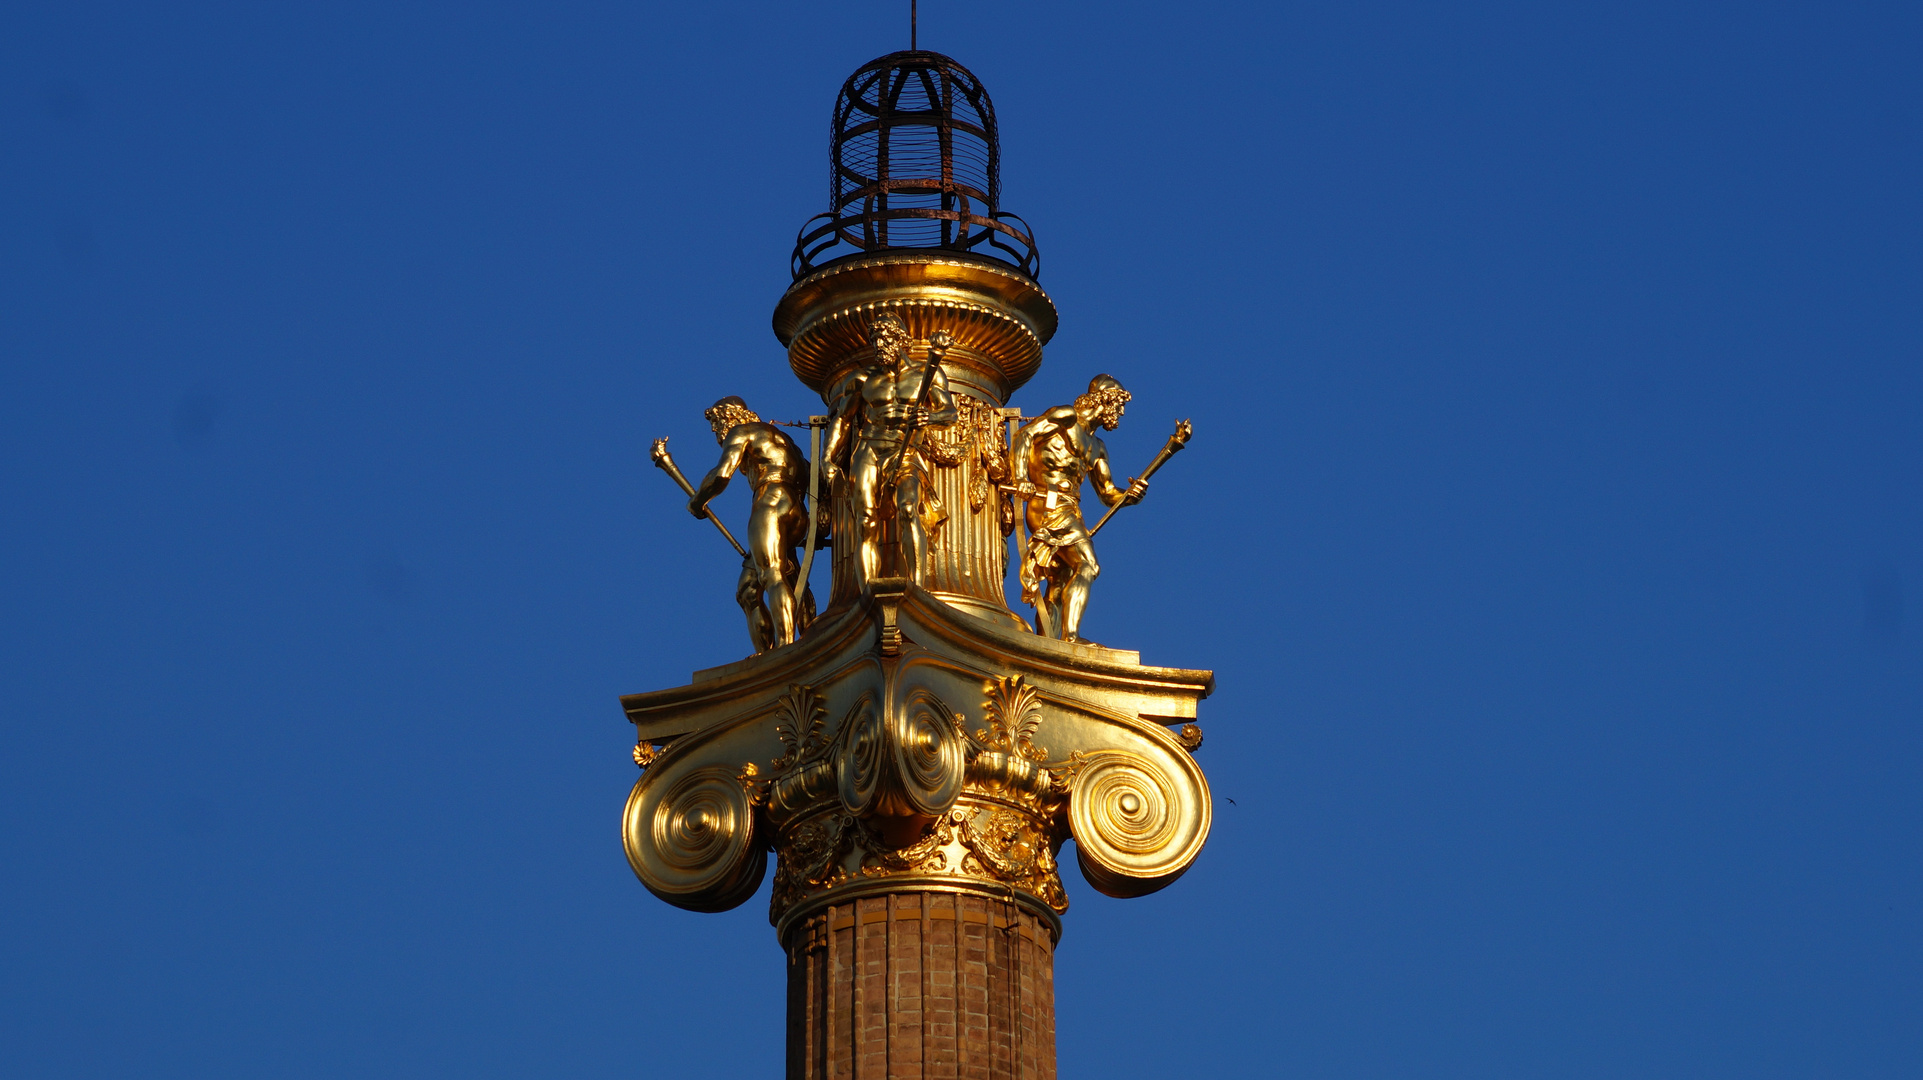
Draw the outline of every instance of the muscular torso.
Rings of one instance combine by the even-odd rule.
[[[1113,484],[1108,476],[1105,445],[1079,419],[1072,406],[1051,409],[1026,427],[1018,440],[1020,478],[1056,495],[1026,498],[1027,516],[1030,528],[1080,529],[1080,494],[1083,481],[1092,482],[1105,502],[1110,500]]]
[[[904,365],[900,370],[877,364],[866,372],[860,387],[858,440],[870,444],[897,442],[906,430],[907,414],[915,405],[924,374],[923,367]]]
[[[1093,454],[1088,443],[1095,440],[1077,425],[1055,431],[1037,440],[1032,448],[1029,463],[1030,482],[1049,489],[1073,495],[1077,494],[1090,467]]]
[[[739,437],[744,443],[738,470],[751,484],[757,499],[776,492],[799,494],[805,491],[808,477],[807,461],[799,446],[784,432],[766,423],[753,423],[739,426],[729,432],[730,442]]]
[[[1069,407],[1051,411],[1042,418],[1049,426],[1034,439],[1027,448],[1026,472],[1028,481],[1041,487],[1075,496],[1079,495],[1080,487],[1097,460],[1105,457],[1105,448],[1100,439],[1088,432]]]

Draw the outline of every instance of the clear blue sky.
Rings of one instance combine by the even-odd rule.
[[[1005,205],[1035,225],[1062,328],[1020,405],[1051,406],[1106,370],[1136,394],[1111,450],[1127,469],[1189,415],[1196,440],[1108,532],[1088,634],[1159,663],[1217,669],[1202,758],[1217,792],[1215,835],[1191,874],[1156,897],[1110,902],[1076,878],[1057,970],[1062,1077],[1913,1077],[1923,1073],[1922,356],[1923,34],[1915,4],[924,4],[921,41],[967,63],[992,90],[1003,124]],[[698,458],[702,407],[731,392],[782,418],[815,411],[768,329],[797,226],[825,206],[827,119],[839,81],[866,59],[907,45],[906,3],[105,5],[13,2],[0,20],[0,1072],[10,1077],[770,1077],[780,1070],[784,966],[760,897],[719,917],[671,910],[632,880],[616,832],[633,767],[618,699],[744,654],[732,558],[646,461],[657,434]]]

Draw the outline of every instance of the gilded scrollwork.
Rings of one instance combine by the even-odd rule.
[[[1108,895],[1124,897],[1143,895],[1166,886],[1187,869],[1207,835],[1209,816],[1199,775],[1188,755],[1166,752],[1154,755],[1126,750],[1108,749],[1075,756],[1068,782],[1068,820],[1083,873],[1092,885]]]
[[[883,796],[887,730],[879,703],[873,693],[864,693],[843,720],[838,733],[835,772],[841,805],[849,813],[858,817],[877,810]]]
[[[965,748],[959,718],[930,690],[918,686],[907,693],[900,707],[893,711],[890,743],[897,782],[897,805],[902,814],[917,819],[935,819],[952,807],[965,782]]]
[[[1054,844],[1044,822],[1029,812],[1002,807],[993,807],[972,818],[962,818],[959,837],[970,852],[962,866],[1027,892],[1059,913],[1067,910],[1068,904],[1054,856]]]
[[[748,617],[756,655],[697,673],[686,685],[625,697],[639,774],[624,817],[624,846],[637,875],[661,899],[692,910],[723,910],[751,896],[774,851],[773,915],[782,926],[840,898],[946,889],[1008,899],[1043,917],[1066,909],[1059,854],[1071,838],[1087,880],[1111,895],[1138,895],[1166,885],[1193,861],[1209,830],[1211,800],[1195,757],[1202,731],[1190,721],[1214,684],[1210,672],[1146,666],[1129,650],[1094,648],[1080,634],[1096,566],[1094,538],[1108,519],[1081,520],[1085,484],[1113,510],[1142,500],[1151,474],[1190,439],[1186,421],[1137,478],[1116,475],[1101,436],[1119,424],[1130,395],[1114,377],[1097,375],[1074,401],[1027,417],[1010,396],[1031,377],[1057,321],[1053,304],[1030,279],[981,259],[936,258],[904,249],[822,268],[785,295],[774,323],[795,370],[824,403],[823,416],[765,421],[737,397],[723,398],[705,413],[721,456],[692,484],[659,439],[651,456],[744,559],[736,597]],[[731,476],[746,476],[754,498],[746,535],[735,537],[712,510]],[[824,541],[832,548],[829,603],[814,618],[806,578]],[[1036,609],[1033,625],[1009,609],[1003,585],[1013,571]]]
[[[969,730],[971,756],[968,767],[969,780],[986,789],[1036,798],[1046,795],[1054,785],[1050,774],[1039,764],[1046,758],[1046,750],[1032,740],[1044,718],[1039,693],[1022,675],[991,678],[983,683],[983,727]]]
[[[829,813],[810,818],[783,835],[777,843],[778,858],[771,905],[777,914],[814,892],[833,886],[846,877],[843,864],[851,833],[850,819],[838,814]]]
[[[630,797],[624,821],[624,843],[632,868],[651,891],[672,903],[696,910],[724,910],[741,902],[757,888],[765,872],[766,842],[756,827],[755,794],[738,769],[712,764],[652,784],[645,774]]]
[[[946,871],[949,865],[947,850],[955,841],[953,818],[960,815],[960,811],[952,811],[936,819],[925,833],[917,840],[905,847],[894,847],[881,832],[864,822],[856,823],[855,841],[862,851],[860,873],[867,877]]]
[[[950,889],[1019,898],[1037,912],[1062,912],[1068,907],[1057,853],[1071,836],[1087,881],[1111,896],[1141,895],[1171,882],[1191,863],[1208,830],[1207,787],[1191,755],[1197,731],[1162,721],[1207,674],[1166,671],[1127,696],[1061,678],[1058,650],[1038,664],[1024,657],[1030,634],[988,642],[1002,660],[949,649],[944,636],[976,625],[904,581],[882,581],[864,603],[861,637],[843,618],[840,638],[798,643],[787,664],[802,678],[745,688],[739,711],[697,736],[657,727],[637,743],[644,770],[631,803],[626,837],[637,874],[661,898],[694,910],[718,910],[746,899],[763,876],[767,851],[777,854],[770,914],[779,926],[836,897],[909,889]],[[710,684],[697,683],[704,701],[724,696]]]
[[[929,686],[910,683],[884,695],[865,690],[849,704],[831,730],[826,700],[811,686],[793,685],[774,706],[774,732],[785,752],[771,764],[760,800],[776,833],[777,867],[772,905],[776,917],[805,898],[849,883],[906,875],[1020,890],[1059,912],[1067,906],[1054,856],[1062,801],[1041,761],[1045,753],[1033,740],[1044,716],[1038,691],[1019,676],[984,680],[982,724],[974,728]],[[741,778],[752,791],[756,777]]]
[[[923,688],[910,690],[899,704],[886,708],[870,693],[859,700],[842,725],[835,760],[837,787],[843,809],[853,816],[871,821],[896,847],[913,841],[927,824],[951,808],[964,782],[965,756],[957,719],[937,697]]]

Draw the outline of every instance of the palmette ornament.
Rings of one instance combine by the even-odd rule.
[[[1084,880],[1111,897],[1143,896],[1175,882],[1200,854],[1211,825],[1210,790],[1193,754],[1203,744],[1196,706],[1213,688],[1212,672],[1144,665],[1136,652],[1093,645],[1080,635],[1097,569],[1092,530],[1080,516],[1084,483],[1113,511],[1143,500],[1148,477],[1189,440],[1187,421],[1138,478],[1117,482],[1098,431],[1114,431],[1131,396],[1114,376],[1097,375],[1077,401],[1026,417],[1008,399],[1038,368],[1058,313],[1035,279],[1037,258],[1027,227],[998,208],[993,110],[973,76],[945,56],[910,52],[877,59],[849,80],[837,109],[835,196],[827,225],[806,225],[773,325],[795,375],[822,398],[825,414],[806,421],[807,445],[728,396],[706,412],[723,457],[697,487],[682,476],[658,439],[654,458],[686,492],[696,517],[739,470],[755,492],[744,546],[716,519],[745,560],[735,597],[748,617],[754,656],[696,673],[688,685],[623,697],[641,772],[623,813],[623,845],[636,876],[660,900],[695,911],[722,911],[753,897],[775,855],[769,916],[791,958],[790,1077],[954,1075],[942,1055],[989,1055],[988,1076],[1053,1077],[1052,995],[1034,965],[1049,965],[1068,905],[1059,858],[1070,839]],[[1012,997],[945,1044],[935,1034],[942,1000],[959,1009],[964,952]],[[875,139],[903,140],[926,128],[943,167],[938,179],[880,175],[856,184],[862,169],[922,158],[873,154]],[[859,993],[851,980],[866,947],[913,968],[919,982]],[[809,566],[822,542],[831,581],[818,617],[808,587]],[[1003,586],[1013,569],[1034,622],[1010,608]],[[888,1033],[877,1051],[866,1033],[912,1031],[913,1048]],[[951,156],[966,137],[985,142],[983,154]]]

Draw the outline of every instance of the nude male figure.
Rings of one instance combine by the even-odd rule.
[[[899,573],[918,583],[929,552],[929,532],[923,520],[923,477],[929,468],[913,444],[917,429],[952,423],[959,414],[938,362],[908,360],[909,333],[900,317],[884,310],[869,327],[875,356],[826,394],[833,415],[823,452],[824,464],[846,478],[856,526],[858,580],[864,589],[882,570],[880,539],[883,514],[892,514],[900,543]],[[933,362],[932,381],[925,405],[916,398]],[[937,331],[937,345],[946,337]]]
[[[754,493],[747,535],[748,553],[737,588],[737,599],[747,616],[756,653],[791,643],[813,614],[813,603],[804,583],[798,583],[799,567],[794,548],[806,542],[808,463],[800,447],[781,429],[763,421],[737,396],[724,397],[704,413],[723,451],[719,463],[700,481],[688,505],[696,518],[708,516],[708,503],[725,489],[737,470],[747,476]]]
[[[1114,484],[1105,445],[1093,429],[1115,430],[1131,395],[1112,377],[1098,374],[1072,405],[1053,407],[1020,428],[1010,450],[1012,479],[1016,485],[1028,484],[1039,493],[1026,497],[1026,523],[1031,535],[1019,569],[1024,601],[1036,606],[1038,633],[1071,642],[1084,642],[1078,633],[1092,583],[1101,572],[1079,506],[1081,487],[1085,477],[1106,506],[1139,502],[1147,488],[1146,480],[1133,479],[1125,489]]]

